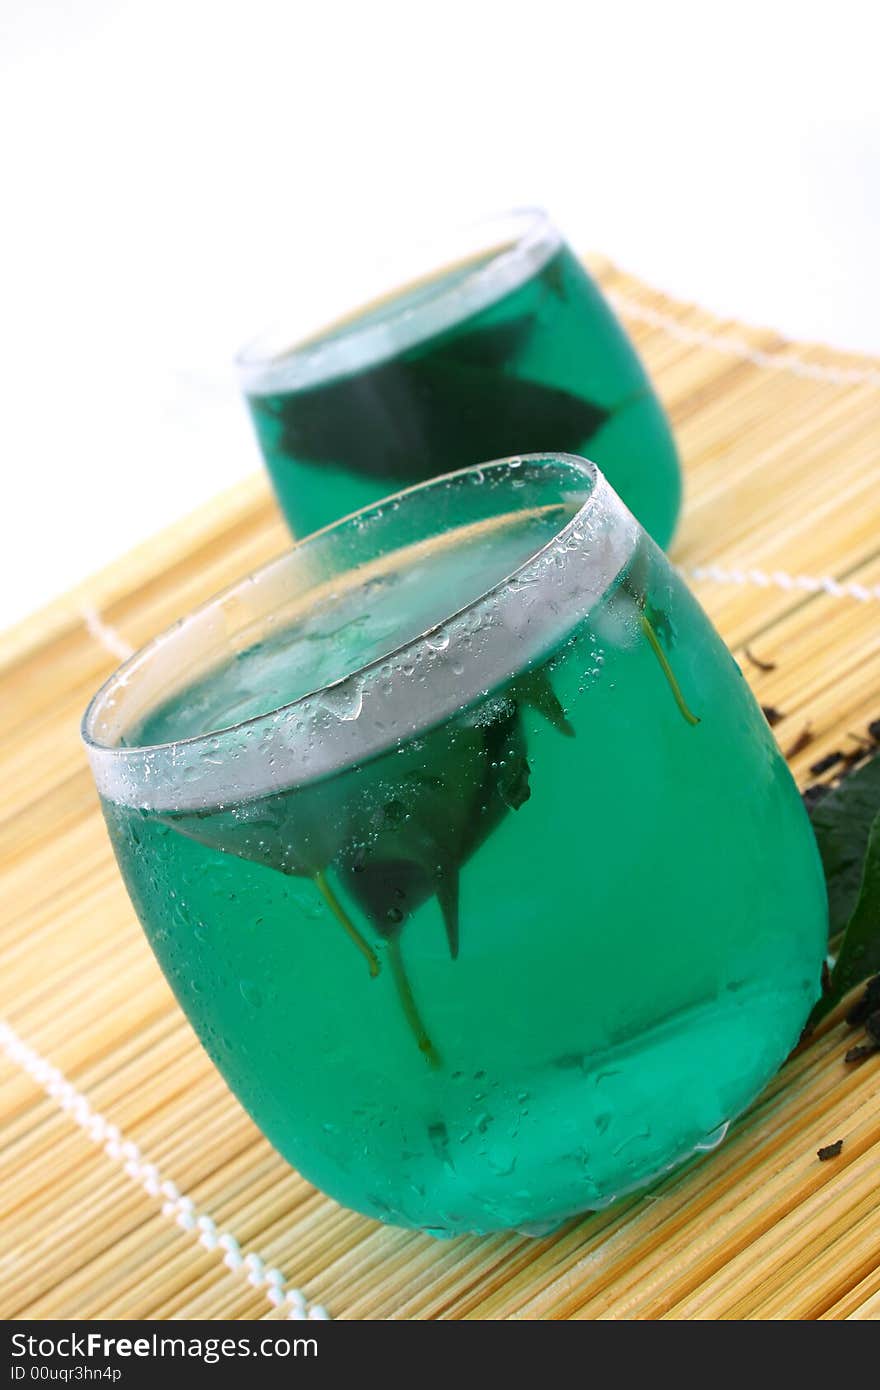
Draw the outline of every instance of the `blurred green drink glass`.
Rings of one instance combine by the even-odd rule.
[[[377,284],[373,302],[302,339],[286,321],[247,347],[238,358],[240,379],[276,494],[294,535],[303,536],[396,490],[488,458],[535,451],[567,451],[590,456],[661,548],[669,543],[678,515],[681,494],[680,469],[669,424],[638,355],[596,284],[544,214],[525,210],[464,230],[435,252],[415,253]]]

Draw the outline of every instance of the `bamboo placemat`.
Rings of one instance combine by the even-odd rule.
[[[223,496],[0,639],[2,930],[0,934],[0,1315],[18,1318],[334,1317],[349,1318],[875,1318],[880,1312],[880,1058],[847,1069],[842,1056],[852,1037],[835,1023],[792,1060],[718,1152],[641,1197],[536,1241],[512,1236],[447,1242],[384,1227],[341,1209],[288,1169],[241,1111],[195,1040],[152,959],[114,866],[78,737],[78,721],[89,696],[123,655],[223,585],[284,548],[285,532],[265,484],[259,476]],[[687,508],[673,554],[742,664],[761,701],[783,712],[775,733],[803,785],[810,765],[880,716],[880,364],[719,321],[700,309],[672,302],[601,261],[592,264],[642,352],[671,413],[686,464]],[[816,1148],[842,1137],[841,1157],[820,1164]],[[763,671],[742,655],[745,647],[776,669]]]

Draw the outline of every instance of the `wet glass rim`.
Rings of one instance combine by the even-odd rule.
[[[509,456],[447,473],[399,491],[335,521],[295,543],[292,548],[223,588],[151,639],[116,668],[91,699],[81,720],[81,737],[89,754],[121,761],[150,754],[207,745],[211,740],[267,724],[352,680],[367,676],[389,661],[400,660],[437,631],[468,614],[517,579],[579,525],[596,504],[599,485],[605,479],[593,462],[563,451]],[[560,483],[566,472],[589,488],[581,506],[548,541],[534,550],[521,564],[467,602],[405,642],[381,654],[323,686],[307,691],[296,699],[230,725],[210,729],[183,739],[154,744],[124,744],[103,742],[92,734],[102,709],[115,690],[128,684],[161,650],[164,644],[212,609],[219,606],[259,576],[266,576],[289,563],[292,555],[366,519],[415,494],[422,494],[469,476],[514,468],[522,464],[562,465]]]
[[[458,323],[514,289],[539,270],[562,245],[562,237],[546,212],[539,207],[522,207],[486,217],[416,245],[408,273],[389,275],[385,291],[352,306],[346,316],[329,317],[325,324],[298,341],[288,328],[289,319],[278,320],[246,343],[234,359],[241,387],[248,394],[265,395],[329,381],[383,361]],[[425,281],[425,293],[417,304],[390,310],[380,321],[363,323],[363,316],[379,303]],[[478,262],[449,285],[443,273],[473,259]]]

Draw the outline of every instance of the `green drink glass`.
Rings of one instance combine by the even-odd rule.
[[[393,279],[377,279],[373,301],[328,328],[326,321],[310,336],[284,322],[247,347],[238,358],[240,379],[278,500],[295,535],[305,535],[396,490],[482,460],[536,450],[589,454],[658,545],[667,546],[674,529],[681,497],[680,469],[668,422],[638,355],[598,288],[543,212],[521,211],[465,229],[433,253],[426,251],[398,264]]]
[[[594,467],[564,455],[498,461],[422,484],[323,530],[205,606],[128,661],[91,702],[83,730],[112,842],[133,903],[163,970],[207,1050],[244,1106],[281,1153],[325,1192],[369,1216],[441,1235],[512,1228],[539,1232],[582,1210],[599,1208],[716,1143],[788,1055],[817,996],[827,928],[824,882],[811,830],[789,772],[738,667],[683,583]]]

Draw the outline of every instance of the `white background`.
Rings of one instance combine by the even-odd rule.
[[[515,204],[546,204],[576,248],[600,250],[668,291],[795,335],[880,353],[880,116],[877,3],[637,3],[625,0],[464,0],[240,0],[0,0],[0,117],[3,208],[0,217],[2,511],[0,625],[11,622],[257,466],[258,458],[228,364],[241,339],[262,326],[282,298],[312,312],[338,263],[365,267],[381,246]]]

